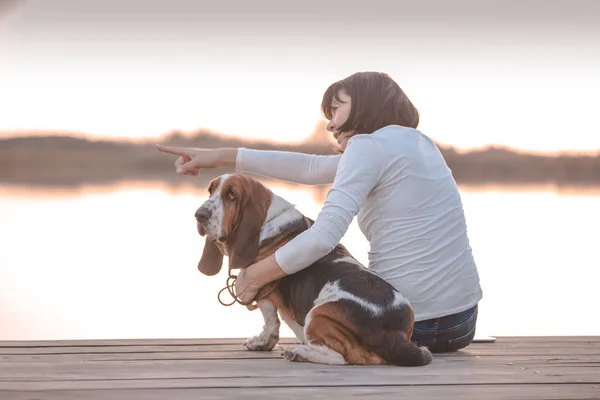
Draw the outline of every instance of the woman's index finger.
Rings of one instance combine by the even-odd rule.
[[[171,154],[182,156],[188,156],[188,153],[185,148],[168,146],[158,145],[156,145],[156,147],[159,151]]]

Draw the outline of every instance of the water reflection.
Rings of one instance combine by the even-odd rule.
[[[203,240],[197,235],[193,213],[206,196],[205,187],[189,184],[173,185],[143,182],[125,182],[115,186],[82,187],[77,189],[0,187],[0,304],[0,340],[125,338],[244,337],[260,332],[262,320],[260,312],[250,312],[240,306],[222,307],[215,296],[225,283],[226,269],[214,277],[202,276],[195,267],[202,251]],[[474,252],[480,271],[485,296],[480,306],[479,335],[600,335],[600,321],[591,317],[600,299],[595,286],[600,259],[597,252],[597,228],[600,224],[599,193],[562,193],[556,190],[523,188],[516,190],[501,188],[474,189],[464,187],[462,191]],[[328,189],[266,182],[275,192],[296,204],[301,211],[315,219]],[[367,263],[368,244],[354,222],[342,241],[360,261]],[[294,336],[284,325],[281,336]]]

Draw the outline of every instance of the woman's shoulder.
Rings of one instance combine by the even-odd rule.
[[[389,125],[379,129],[375,131],[371,134],[375,138],[381,138],[391,136],[399,138],[410,136],[419,135],[423,134],[419,130],[414,128],[397,125]]]
[[[349,141],[362,141],[364,142],[373,141],[381,143],[391,139],[396,141],[409,140],[412,138],[418,137],[424,135],[418,130],[413,128],[396,125],[388,125],[377,130],[371,133],[357,134],[351,137]]]
[[[418,141],[418,139],[424,136],[419,130],[413,128],[396,125],[390,125],[381,128],[369,134],[356,134],[348,141],[349,145],[354,142],[354,144],[361,143],[361,147],[367,145],[382,147],[383,150],[391,148],[396,149],[393,151],[397,151],[398,147],[406,148],[410,147],[410,143]]]
[[[404,162],[411,162],[415,160],[431,162],[437,162],[441,160],[441,155],[434,141],[417,129],[396,125],[389,125],[378,130],[370,134],[362,134],[356,135],[350,139],[348,146],[350,146],[352,140],[356,141],[352,144],[356,146],[356,151],[365,151],[372,149],[371,154],[377,154],[383,163],[391,163],[400,160]]]

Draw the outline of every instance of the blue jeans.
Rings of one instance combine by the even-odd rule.
[[[415,322],[411,340],[421,346],[427,346],[432,353],[437,353],[454,352],[469,345],[473,339],[475,334],[478,311],[478,304],[473,307],[463,312],[438,318]]]

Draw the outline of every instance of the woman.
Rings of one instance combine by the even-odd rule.
[[[474,336],[479,302],[482,296],[477,269],[472,255],[459,191],[450,171],[433,141],[418,130],[419,113],[397,83],[384,73],[365,72],[354,74],[331,85],[324,94],[321,106],[323,114],[329,121],[327,128],[338,142],[342,155],[318,156],[295,153],[242,149],[204,149],[157,147],[162,151],[179,155],[176,165],[178,173],[196,175],[201,167],[233,166],[238,171],[244,171],[304,184],[332,184],[324,205],[313,226],[277,250],[275,254],[247,268],[240,273],[236,287],[241,301],[250,302],[260,288],[272,281],[301,270],[327,254],[338,244],[356,214],[361,229],[370,243],[369,268],[396,287],[410,302],[415,312],[415,326],[412,340],[434,352],[455,351],[470,344]]]

